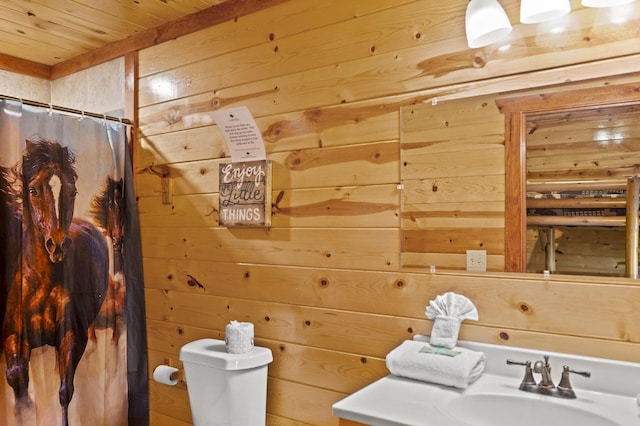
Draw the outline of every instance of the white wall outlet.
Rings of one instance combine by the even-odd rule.
[[[467,250],[466,253],[467,267],[467,271],[485,272],[487,267],[486,250]]]

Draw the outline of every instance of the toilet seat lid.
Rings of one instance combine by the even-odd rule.
[[[180,351],[180,360],[184,362],[189,362],[213,367],[224,370],[240,370],[254,368],[263,366],[269,363],[273,360],[271,349],[260,347],[253,347],[252,351],[240,354],[232,354],[227,352],[226,346],[224,341],[210,338],[205,338],[188,343],[183,346]]]

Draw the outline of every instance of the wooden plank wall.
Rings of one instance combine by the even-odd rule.
[[[603,228],[599,227],[561,227],[554,227],[556,243],[556,266],[559,273],[581,275],[587,273],[591,275],[626,276],[625,260],[626,256],[626,236],[624,227]],[[528,228],[527,233],[527,270],[541,272],[545,269],[545,254],[540,239],[540,232],[535,228]]]
[[[638,174],[639,154],[638,133],[640,129],[635,109],[628,106],[601,110],[598,116],[590,116],[588,111],[566,117],[566,113],[549,114],[532,119],[527,129],[527,183],[582,180],[616,182],[624,191],[628,177]],[[618,276],[626,276],[626,235],[624,226],[576,226],[577,222],[566,226],[553,226],[555,242],[554,249],[556,270],[561,273]],[[546,268],[544,246],[547,241],[546,235],[549,230],[547,226],[534,227],[527,229],[527,272],[541,272]],[[613,210],[605,214],[618,214],[606,219],[619,219],[625,221],[625,198],[617,200],[621,205],[606,204],[601,208]],[[536,204],[536,208],[558,208],[553,204]],[[544,184],[534,190],[547,193]],[[603,141],[594,145],[594,136]],[[594,207],[598,204],[587,206],[581,202],[582,207]],[[596,184],[594,189],[606,189]],[[574,217],[578,222],[585,217]],[[624,135],[624,139],[619,141],[619,135]],[[526,204],[532,208],[532,200]],[[623,211],[614,212],[615,207]],[[598,208],[593,212],[598,215]],[[576,199],[568,202],[580,201]]]
[[[267,413],[269,425],[337,425],[330,405],[387,373],[383,357],[403,340],[431,330],[423,311],[431,298],[450,290],[465,294],[479,306],[480,322],[463,324],[460,338],[638,361],[640,286],[628,280],[555,277],[548,280],[525,274],[438,272],[434,274],[401,266],[403,200],[433,181],[428,168],[448,158],[461,162],[448,175],[438,176],[439,210],[453,214],[458,202],[448,203],[446,193],[461,195],[469,205],[466,223],[490,236],[492,268],[500,265],[501,192],[504,181],[499,117],[485,123],[476,112],[493,110],[492,99],[464,101],[449,111],[457,136],[442,136],[437,144],[413,146],[410,165],[402,165],[400,112],[437,97],[443,101],[609,76],[613,60],[620,75],[637,71],[637,26],[593,26],[594,12],[571,2],[581,26],[564,39],[535,40],[533,27],[516,26],[512,50],[466,49],[463,18],[467,2],[400,0],[294,0],[139,52],[139,143],[135,151],[144,268],[150,372],[157,364],[181,365],[178,356],[181,345],[202,337],[223,338],[224,327],[230,320],[251,321],[255,324],[256,344],[273,349],[274,361],[269,366]],[[246,104],[262,130],[269,159],[273,161],[273,220],[271,229],[228,229],[217,225],[217,167],[230,153],[209,114],[211,110]],[[152,425],[190,425],[191,419],[185,383],[169,387],[150,381]],[[162,204],[161,179],[154,171],[169,172],[172,186],[172,204]],[[436,219],[428,221],[440,245],[452,226]],[[513,22],[517,22],[517,1],[502,1]],[[414,210],[429,212],[429,203],[421,203]],[[420,232],[425,219],[419,218],[413,231]],[[473,190],[492,197],[472,199]],[[490,219],[474,218],[473,212],[486,213]],[[398,189],[409,175],[416,181]],[[476,138],[478,125],[487,137]],[[563,55],[555,53],[562,42]]]
[[[403,189],[402,212],[402,242],[401,253],[403,266],[425,267],[433,265],[439,268],[464,270],[466,266],[466,250],[487,250],[487,270],[504,271],[504,222],[505,190],[504,143],[505,121],[495,102],[495,94],[470,98],[404,107],[401,112],[401,158]]]
[[[433,103],[422,103],[401,108],[401,135],[402,209],[401,265],[409,267],[427,268],[434,264],[437,268],[465,270],[466,266],[466,250],[487,250],[487,270],[500,271],[504,270],[504,208],[505,204],[504,163],[504,116],[499,112],[495,101],[498,95],[487,95]],[[558,244],[557,267],[562,273],[619,276],[625,276],[625,228],[561,227],[556,231]],[[536,229],[529,229],[527,233],[527,270],[542,272],[545,268],[545,257]],[[564,159],[556,169],[566,173],[576,160],[565,152],[558,154],[549,148],[549,156]],[[629,170],[634,151],[631,147],[624,157],[620,155],[620,169]],[[621,79],[608,79],[588,84],[613,84]],[[605,165],[608,173],[615,175],[617,170],[611,165]],[[594,164],[600,164],[600,157],[591,158]],[[553,138],[548,133],[540,138]]]

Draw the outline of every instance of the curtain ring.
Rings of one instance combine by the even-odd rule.
[[[48,115],[51,116],[52,116],[53,111],[53,107],[51,103],[49,103],[48,111]]]

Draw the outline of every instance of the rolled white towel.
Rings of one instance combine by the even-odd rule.
[[[390,372],[395,375],[417,380],[464,389],[480,377],[486,365],[486,358],[484,353],[458,347],[448,349],[433,347],[427,343],[413,340],[407,340],[386,355],[386,365]]]

